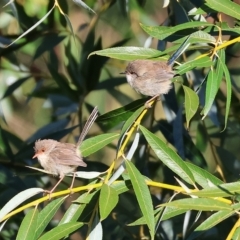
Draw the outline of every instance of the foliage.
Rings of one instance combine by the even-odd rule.
[[[239,76],[239,34],[240,6],[229,0],[207,0],[195,7],[191,1],[170,1],[169,6],[161,7],[161,1],[56,1],[28,1],[23,5],[18,1],[3,1],[0,14],[1,42],[1,117],[0,140],[1,192],[0,203],[1,239],[62,239],[66,237],[73,239],[141,239],[176,239],[179,234],[185,239],[238,239],[239,233],[239,163]],[[67,189],[71,181],[68,176],[52,195],[44,194],[44,190],[52,188],[54,178],[37,170],[38,164],[32,160],[34,141],[47,138],[76,143],[79,128],[96,104],[101,114],[80,149],[88,165],[86,169],[78,169],[74,189]],[[183,44],[186,49],[174,66],[176,74],[173,80],[174,88],[158,102],[150,101],[151,109],[144,108],[146,98],[142,98],[126,84],[125,76],[118,75],[125,70],[126,62],[138,59],[157,59],[166,60]]]

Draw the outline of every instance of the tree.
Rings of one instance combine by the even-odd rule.
[[[196,7],[189,1],[172,1],[164,9],[158,1],[85,1],[75,1],[80,7],[71,2],[49,0],[46,6],[39,6],[40,2],[28,2],[24,5],[14,1],[2,8],[1,18],[10,24],[1,26],[1,71],[2,99],[0,147],[1,151],[1,204],[0,219],[3,224],[1,234],[2,239],[61,239],[68,236],[72,239],[88,238],[107,239],[129,239],[145,237],[151,239],[175,239],[179,233],[185,238],[196,238],[237,239],[239,234],[239,221],[237,217],[239,209],[239,171],[238,94],[238,52],[240,8],[238,4],[227,0],[217,1],[207,0]],[[51,189],[56,180],[45,172],[40,174],[36,160],[31,160],[36,139],[52,139],[75,143],[83,122],[97,104],[101,114],[80,148],[88,167],[78,169],[74,189],[68,189],[72,177],[64,177],[65,181],[51,195],[43,194],[45,189]],[[148,109],[144,105],[148,98],[143,98],[126,84],[125,76],[118,74],[125,71],[127,63],[136,59],[167,60],[180,47],[185,50],[174,65],[175,76],[172,80],[175,87],[159,101],[152,100]],[[17,23],[22,31],[18,30]]]

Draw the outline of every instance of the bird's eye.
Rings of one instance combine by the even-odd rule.
[[[132,71],[131,70],[130,74],[138,76],[136,72]]]
[[[45,149],[41,149],[42,152],[45,152]]]

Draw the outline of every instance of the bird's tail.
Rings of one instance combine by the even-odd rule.
[[[84,139],[86,135],[96,119],[98,115],[98,109],[99,108],[95,107],[87,120],[78,140],[77,145],[76,143],[77,148],[78,148]]]

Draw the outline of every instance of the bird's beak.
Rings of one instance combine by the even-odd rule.
[[[121,74],[126,74],[126,70],[125,72],[118,73]]]
[[[38,153],[34,153],[36,154],[31,158],[33,159],[37,157],[38,157]]]

